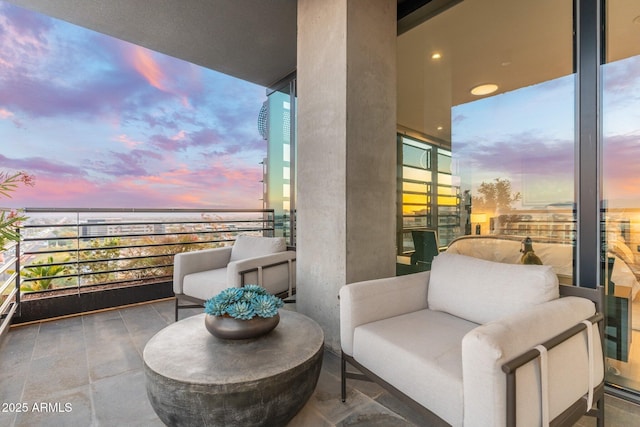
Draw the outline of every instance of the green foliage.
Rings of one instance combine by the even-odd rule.
[[[236,319],[247,320],[254,318],[256,316],[267,318],[275,316],[283,305],[282,300],[268,293],[263,287],[256,285],[248,285],[239,288],[233,287],[225,289],[215,296],[205,302],[205,312],[210,315],[217,316],[229,316]]]
[[[11,197],[10,193],[16,190],[19,184],[21,183],[25,185],[32,186],[34,185],[34,178],[24,172],[19,172],[12,175],[5,172],[0,172],[0,195],[9,198]]]
[[[171,277],[173,270],[172,264],[174,254],[195,250],[212,248],[222,246],[222,244],[216,243],[198,243],[199,238],[197,234],[190,234],[186,235],[141,237],[135,240],[136,245],[144,244],[146,246],[128,248],[123,250],[122,256],[131,258],[124,263],[124,268],[131,270],[121,274],[128,279],[144,279],[166,277]]]
[[[2,211],[0,214],[0,252],[4,250],[7,241],[19,242],[20,238],[17,228],[21,222],[27,219],[27,218],[19,214],[19,211],[11,210],[13,211]],[[14,174],[9,174],[5,172],[0,172],[0,195],[8,198],[12,197],[10,193],[16,190],[19,184],[34,186],[34,181],[33,177],[23,172],[19,172]]]
[[[56,278],[55,276],[68,274],[69,270],[69,266],[57,264],[53,266],[54,260],[52,256],[49,256],[46,261],[41,261],[34,263],[34,266],[23,269],[20,273],[21,276],[28,279],[36,279],[23,282],[22,281],[21,290],[26,292],[33,291],[47,290],[53,288],[53,282]],[[62,262],[68,261],[68,258]]]
[[[511,182],[506,179],[497,178],[491,183],[482,182],[477,190],[478,196],[473,196],[472,201],[472,208],[473,212],[479,212],[494,213],[498,211],[506,212],[510,211],[513,203],[521,199],[521,193],[512,193]]]
[[[117,263],[121,252],[119,236],[114,238],[96,239],[92,239],[89,243],[88,250],[84,250],[80,251],[79,259],[83,265],[81,273],[91,273],[83,276],[89,284],[93,284],[106,283],[115,279],[115,273],[110,272],[113,270],[118,270]]]
[[[15,211],[2,211],[0,214],[0,251],[4,250],[7,242],[8,241],[18,242],[20,240],[20,236],[17,230],[17,228],[20,222],[26,220],[26,217],[18,215]]]

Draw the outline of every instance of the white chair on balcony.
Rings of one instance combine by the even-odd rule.
[[[176,297],[175,308],[175,317],[178,321],[178,309],[201,307],[205,301],[228,287],[240,287],[246,284],[258,284],[274,295],[282,297],[292,297],[295,287],[295,268],[296,252],[287,249],[285,239],[281,237],[260,237],[239,235],[232,246],[176,254],[174,258],[173,289]],[[183,300],[189,304],[179,304]]]

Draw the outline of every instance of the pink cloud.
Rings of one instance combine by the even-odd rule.
[[[133,149],[139,145],[142,145],[143,143],[142,141],[138,141],[131,139],[128,135],[124,134],[120,134],[122,135],[118,135],[113,139],[116,141],[121,143],[127,147],[128,148]]]
[[[14,115],[13,113],[3,108],[0,108],[0,119],[7,119],[13,117]]]
[[[187,95],[178,91],[172,83],[170,75],[164,70],[160,64],[154,57],[152,51],[139,46],[132,45],[129,54],[130,59],[134,69],[140,73],[147,81],[150,85],[163,92],[177,96],[185,107],[190,108],[189,100]]]
[[[15,114],[12,112],[6,109],[2,108],[0,108],[0,120],[9,120],[14,123],[16,127],[20,128],[24,127],[21,121],[15,118]]]
[[[184,140],[185,139],[187,134],[185,130],[181,130],[176,134],[169,138],[176,141]]]
[[[69,207],[71,202],[91,195],[96,191],[97,187],[92,181],[77,177],[71,178],[67,177],[53,176],[49,177],[40,175],[36,175],[35,185],[32,187],[23,187],[18,189],[13,195],[11,203],[12,207]]]
[[[605,138],[603,153],[603,176],[604,198],[609,200],[618,199],[623,199],[631,197],[637,197],[640,186],[640,178],[637,173],[637,165],[635,161],[640,155],[640,135],[631,135],[619,135]]]
[[[256,164],[264,155],[266,144],[257,134],[255,120],[264,96],[262,89],[163,55],[0,2],[0,125],[7,127],[8,120],[20,125],[18,119],[28,126],[24,131],[25,145],[19,144],[0,154],[0,165],[34,174],[37,186],[15,194],[14,206],[91,207],[259,207],[262,188],[260,167]],[[46,145],[52,141],[65,149],[53,151]],[[72,146],[84,138],[82,146]],[[32,149],[42,143],[43,150]],[[68,149],[61,141],[68,141]]]
[[[3,200],[5,206],[16,208],[24,207],[65,208],[194,208],[260,208],[261,186],[260,182],[250,183],[241,183],[234,187],[214,187],[206,188],[195,186],[186,187],[165,184],[172,181],[156,180],[136,180],[132,179],[104,182],[96,182],[86,179],[66,178],[55,177],[36,177],[36,186],[21,188],[13,194],[13,198]]]

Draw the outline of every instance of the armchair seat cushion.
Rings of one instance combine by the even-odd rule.
[[[427,310],[418,311],[359,326],[355,329],[353,350],[355,359],[389,383],[422,405],[427,406],[438,416],[449,421],[454,425],[462,424],[463,404],[462,360],[461,346],[463,337],[479,325],[442,312]]]
[[[217,294],[229,286],[227,276],[227,268],[220,268],[216,269],[193,273],[184,276],[183,283],[183,294],[203,300],[206,300]]]

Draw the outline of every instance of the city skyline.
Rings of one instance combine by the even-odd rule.
[[[2,203],[3,207],[184,208],[262,208],[262,161],[266,154],[266,143],[257,130],[257,116],[266,97],[264,88],[229,76],[0,1],[0,171],[23,171],[35,177],[35,187],[21,187]]]

